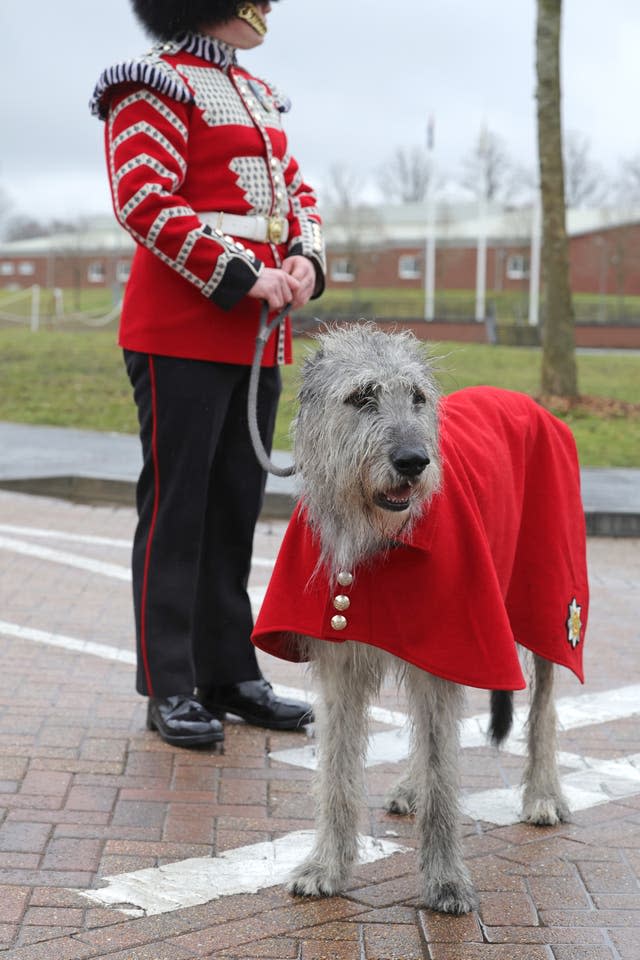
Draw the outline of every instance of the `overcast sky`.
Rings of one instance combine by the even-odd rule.
[[[291,146],[308,180],[321,185],[333,163],[347,164],[373,182],[376,170],[398,146],[424,145],[428,114],[435,116],[435,159],[440,175],[454,177],[483,125],[502,137],[512,157],[525,167],[535,167],[534,61],[535,0],[416,0],[402,4],[388,0],[280,0],[270,16],[270,31],[263,48],[243,54],[240,62],[290,95],[294,106],[285,123]],[[102,124],[90,116],[86,104],[102,68],[145,52],[150,44],[131,14],[128,0],[62,0],[25,5],[21,0],[0,0],[2,94],[0,108],[0,187],[12,203],[12,211],[44,219],[110,212],[102,152]],[[640,71],[640,0],[564,0],[563,49],[564,126],[588,136],[594,158],[614,174],[621,159],[640,154],[640,129],[637,118]]]

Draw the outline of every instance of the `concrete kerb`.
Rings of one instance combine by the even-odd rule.
[[[0,423],[0,488],[13,491],[100,505],[134,506],[136,481],[141,464],[138,438],[128,435],[7,423]],[[592,536],[640,537],[640,470],[627,468],[583,468],[582,473],[583,498],[588,534]],[[295,504],[296,479],[268,476],[262,518],[287,519]],[[291,454],[275,450],[271,457],[278,466],[291,463]]]

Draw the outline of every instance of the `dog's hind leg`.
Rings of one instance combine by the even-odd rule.
[[[404,815],[415,813],[417,804],[416,782],[418,774],[414,771],[414,764],[423,762],[421,756],[417,756],[414,747],[409,761],[409,766],[405,775],[389,789],[384,798],[384,805],[387,812],[391,814]]]
[[[364,759],[367,742],[368,720],[368,704],[380,680],[379,656],[365,647],[354,643],[335,644],[319,641],[311,652],[315,658],[314,671],[320,682],[321,696],[317,711],[319,764],[316,785],[316,837],[313,851],[293,872],[288,885],[291,892],[298,895],[334,895],[343,889],[358,851],[357,827],[360,807],[364,791]]]
[[[425,763],[421,745],[416,743],[415,726],[412,721],[411,726],[411,746],[406,773],[388,790],[384,798],[384,806],[386,811],[391,814],[404,816],[415,813],[417,808],[417,790],[416,785],[420,775],[420,767]]]
[[[464,914],[474,909],[478,902],[469,873],[463,861],[458,802],[459,785],[458,762],[459,746],[458,725],[461,716],[464,692],[461,687],[412,667],[407,670],[407,682],[412,717],[415,725],[415,744],[422,752],[422,763],[414,762],[413,767],[416,779],[420,866],[422,882],[422,900],[426,906],[445,913]]]
[[[536,655],[534,659],[535,674],[528,721],[528,759],[524,775],[523,820],[537,825],[554,825],[569,818],[569,809],[560,785],[557,763],[557,717],[553,696],[554,664]]]

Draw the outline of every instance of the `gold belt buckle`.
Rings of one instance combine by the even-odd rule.
[[[276,244],[281,243],[284,233],[284,222],[283,218],[276,216],[271,216],[268,218],[267,233],[269,242]]]

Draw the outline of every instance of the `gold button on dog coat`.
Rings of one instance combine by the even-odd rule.
[[[290,521],[252,637],[256,647],[293,662],[305,658],[299,635],[335,642],[355,641],[374,645],[439,677],[470,686],[491,689],[522,689],[525,685],[515,642],[551,661],[569,668],[583,682],[582,653],[588,610],[585,522],[580,493],[580,477],[574,440],[568,427],[526,395],[487,387],[460,390],[441,401],[440,420],[443,485],[399,546],[334,579],[318,566],[320,551],[316,531],[311,528],[304,508],[299,505]],[[348,597],[348,617],[336,618],[335,598]]]

